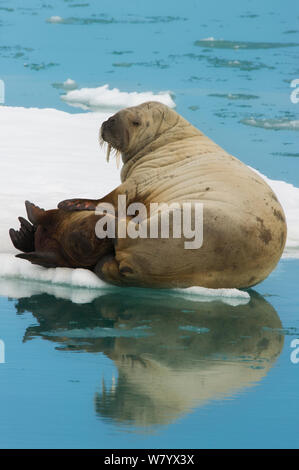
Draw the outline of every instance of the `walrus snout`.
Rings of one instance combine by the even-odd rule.
[[[116,126],[116,118],[117,117],[113,116],[108,119],[108,120],[103,122],[101,128],[101,138],[102,136],[103,140],[106,140],[105,136],[107,136],[107,133],[112,133]]]
[[[107,154],[106,158],[108,162],[111,149],[122,152],[124,149],[125,145],[124,132],[122,124],[122,119],[120,113],[116,113],[115,115],[111,116],[108,120],[104,121],[101,127],[100,132],[100,141],[108,143]]]

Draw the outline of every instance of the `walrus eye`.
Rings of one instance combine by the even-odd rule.
[[[132,124],[137,127],[138,126],[141,124],[140,121],[133,121]]]

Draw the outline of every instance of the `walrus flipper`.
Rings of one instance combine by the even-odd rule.
[[[42,209],[32,203],[28,201],[25,201],[25,205],[27,214],[29,220],[32,224],[36,225],[40,224],[41,220],[42,217],[45,213],[44,209]]]
[[[59,260],[55,253],[51,252],[33,252],[29,253],[22,253],[15,256],[18,258],[25,259],[29,261],[33,264],[42,266],[48,268],[55,268],[60,265]]]
[[[35,230],[34,226],[30,224],[27,220],[20,216],[19,219],[21,226],[19,230],[17,231],[13,229],[9,229],[9,234],[12,242],[15,247],[16,248],[21,251],[27,253],[34,251],[34,236]]]
[[[78,198],[80,199],[69,199],[61,201],[58,205],[58,208],[63,210],[66,211],[81,211],[86,210],[93,211],[95,210],[98,203],[98,201],[97,200],[87,199],[82,199]]]

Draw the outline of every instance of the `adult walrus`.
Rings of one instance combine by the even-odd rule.
[[[126,195],[127,206],[133,202],[141,202],[148,208],[151,203],[170,203],[203,202],[203,243],[200,249],[184,249],[184,238],[115,238],[115,252],[100,260],[95,270],[98,276],[108,282],[120,285],[148,287],[184,287],[197,285],[213,288],[243,288],[252,286],[265,279],[278,263],[284,248],[287,231],[284,212],[274,193],[264,180],[243,163],[225,151],[173,110],[158,102],[148,102],[141,105],[121,110],[102,124],[100,138],[108,144],[108,157],[111,149],[121,152],[124,165],[121,172],[121,185],[100,200],[73,199],[61,202],[58,207],[66,211],[86,209],[93,210],[100,202],[109,202],[116,208],[119,195]]]

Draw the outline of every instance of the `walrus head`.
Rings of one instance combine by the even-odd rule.
[[[163,139],[167,134],[170,139],[176,133],[177,140],[177,132],[173,133],[174,129],[185,129],[185,132],[192,127],[193,131],[199,132],[174,111],[162,103],[151,101],[137,106],[124,109],[115,114],[102,124],[100,131],[100,141],[108,143],[107,156],[108,161],[111,149],[121,153],[124,163],[148,146],[152,144],[163,134]]]

